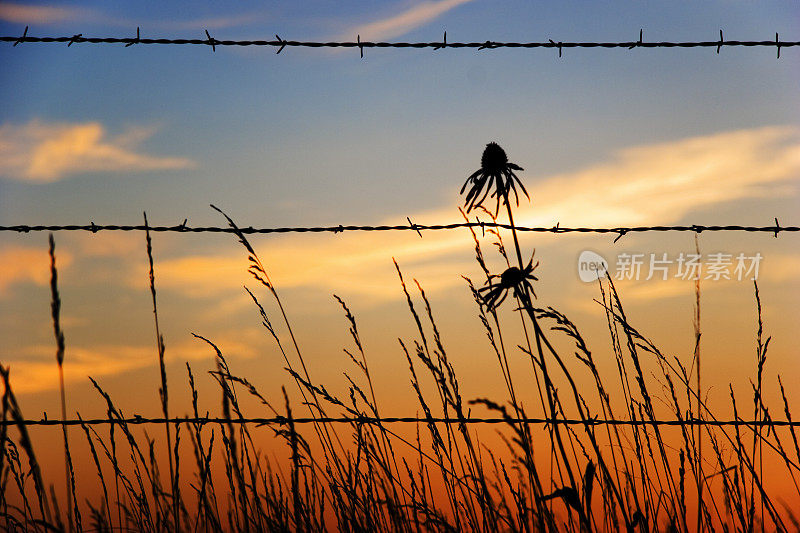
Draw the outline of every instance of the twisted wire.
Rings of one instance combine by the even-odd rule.
[[[362,41],[359,34],[356,41],[309,41],[287,40],[275,34],[275,39],[267,40],[218,40],[205,31],[206,38],[141,38],[138,27],[136,37],[86,37],[81,33],[70,36],[46,37],[27,36],[27,25],[22,36],[1,36],[0,42],[8,42],[17,45],[23,43],[65,43],[69,46],[77,43],[100,44],[124,44],[126,47],[139,44],[146,45],[194,45],[209,46],[215,51],[217,46],[252,46],[276,48],[278,54],[287,47],[306,48],[359,48],[362,58],[364,48],[424,49],[440,50],[445,48],[458,49],[466,48],[479,50],[504,48],[531,49],[538,48],[557,49],[561,57],[563,49],[582,48],[626,49],[644,48],[648,49],[663,48],[714,48],[718,51],[724,47],[775,47],[779,58],[781,48],[800,46],[800,41],[781,41],[777,32],[774,40],[724,40],[721,29],[719,40],[685,41],[658,41],[648,42],[643,40],[641,30],[638,40],[613,42],[584,42],[547,40],[536,42],[507,42],[499,41],[447,42],[445,31],[443,41],[423,42],[384,42]]]
[[[777,237],[780,232],[800,232],[799,226],[781,226],[776,219],[773,226],[718,225],[694,225],[611,227],[562,227],[558,225],[547,227],[515,226],[516,231],[560,234],[569,233],[586,233],[617,234],[618,238],[629,233],[654,232],[692,232],[696,233],[733,231],[770,233]],[[423,231],[450,230],[462,228],[479,228],[483,230],[491,228],[511,229],[510,224],[479,221],[428,225],[411,222],[407,224],[395,225],[345,225],[302,227],[240,227],[240,231],[245,234],[295,233],[339,233],[351,231]],[[14,225],[0,226],[0,231],[24,233],[43,231],[85,231],[95,233],[102,231],[139,231],[193,233],[235,233],[231,227],[203,226],[194,227],[186,225],[185,220],[182,224],[171,226],[122,225],[115,224],[101,225],[92,223],[81,225]]]
[[[780,427],[800,427],[800,421],[778,420],[710,420],[693,418],[680,420],[649,420],[591,419],[513,418],[492,417],[478,418],[471,417],[466,419],[434,417],[429,418],[409,417],[299,417],[290,419],[292,423],[298,424],[317,423],[348,423],[371,424],[396,423],[497,424],[525,423],[541,425],[591,425],[636,426],[736,426],[761,427],[765,426]],[[137,425],[170,423],[179,424],[249,424],[268,425],[273,424],[282,425],[289,424],[289,419],[281,416],[265,418],[234,418],[196,417],[150,418],[135,416],[127,418],[70,419],[66,420],[52,419],[24,420],[0,420],[0,426],[11,426],[21,424],[28,426],[95,425]]]

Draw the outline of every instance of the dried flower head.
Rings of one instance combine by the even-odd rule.
[[[505,270],[502,274],[490,276],[487,285],[478,290],[482,302],[490,311],[497,308],[506,298],[509,291],[513,291],[516,297],[524,297],[528,291],[536,297],[531,281],[538,281],[537,277],[533,275],[533,271],[538,267],[539,263],[533,264],[533,257],[525,268],[521,270],[517,267],[511,267]],[[499,283],[492,282],[499,278]]]
[[[481,168],[474,172],[466,181],[460,192],[462,195],[467,187],[471,183],[465,202],[467,212],[476,207],[480,206],[491,191],[491,196],[497,198],[496,212],[499,212],[500,202],[508,203],[509,192],[514,192],[516,204],[518,205],[518,195],[516,189],[517,183],[525,195],[529,199],[528,193],[514,171],[523,169],[517,165],[509,162],[506,153],[498,144],[491,142],[486,146],[481,159]]]

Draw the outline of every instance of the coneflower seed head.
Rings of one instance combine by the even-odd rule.
[[[508,161],[506,153],[499,145],[493,142],[487,143],[487,145],[483,153],[481,161],[481,166],[483,170],[493,173],[497,173],[506,168]]]
[[[501,274],[501,285],[505,287],[513,287],[523,281],[525,277],[524,273],[517,267],[510,267]]]

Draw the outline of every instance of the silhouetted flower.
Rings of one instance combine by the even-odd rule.
[[[515,200],[518,206],[518,195],[516,189],[516,183],[529,200],[528,194],[522,183],[513,171],[523,169],[517,165],[509,162],[506,153],[498,144],[491,142],[486,147],[481,158],[481,168],[469,176],[459,193],[463,194],[468,185],[471,185],[466,197],[465,204],[467,212],[476,207],[481,205],[491,191],[491,197],[497,197],[497,205],[496,212],[499,210],[501,199],[504,203],[508,201],[509,192],[514,192]]]
[[[479,289],[478,292],[484,305],[490,310],[496,309],[506,298],[509,291],[513,291],[516,296],[524,298],[526,292],[526,288],[535,296],[531,282],[539,279],[531,273],[538,267],[539,263],[533,264],[533,258],[527,265],[522,271],[517,267],[510,267],[501,274],[490,276],[486,286]],[[499,278],[499,283],[493,283],[493,280]]]

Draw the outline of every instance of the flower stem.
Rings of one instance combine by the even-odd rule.
[[[508,191],[505,191],[503,197],[504,195],[504,201],[507,208],[508,217],[511,228],[515,246],[515,249],[519,265],[519,269],[523,271],[524,266],[521,254],[521,250],[520,245],[518,239],[512,211],[510,204],[508,195]]]
[[[534,326],[537,351],[545,382],[545,387],[551,416],[554,421],[557,417],[557,409],[552,393],[553,385],[546,366],[542,341],[551,347],[537,322],[527,285],[522,283],[523,290],[519,296]],[[506,206],[515,246],[515,250],[520,271],[524,270],[524,266],[521,253],[521,249],[518,238],[508,195],[507,188],[503,193],[503,199]],[[575,488],[576,484],[562,438],[557,424],[553,424],[553,431],[560,451],[571,486]]]

